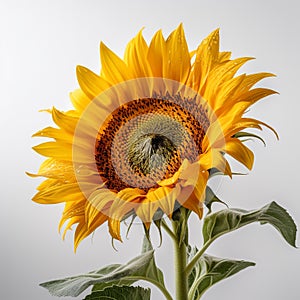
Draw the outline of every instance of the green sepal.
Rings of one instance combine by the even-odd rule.
[[[216,202],[221,203],[228,207],[228,205],[223,201],[218,198],[209,186],[207,186],[206,189],[206,194],[204,203],[208,209],[208,214],[211,213],[211,208],[213,203]]]
[[[146,238],[150,241],[150,228],[147,228],[145,224],[143,222],[144,233]]]
[[[239,132],[233,135],[234,138],[240,138],[247,137],[259,139],[264,145],[265,147],[266,145],[266,144],[264,140],[264,139],[259,136],[252,133],[244,132],[240,131],[242,132]]]
[[[228,176],[228,174],[225,174],[225,173],[221,171],[216,168],[213,168],[209,170],[209,178],[212,178],[216,176]],[[231,175],[236,175],[234,176],[241,175],[247,175],[246,173],[232,172]]]
[[[162,243],[162,232],[161,227],[162,219],[156,219],[158,220],[154,220],[154,223],[158,230],[159,234],[160,242],[158,247],[160,247]]]
[[[268,223],[277,229],[288,243],[295,248],[296,233],[297,229],[293,220],[286,210],[280,206],[274,201],[258,210],[250,211],[235,209],[225,209],[206,216],[204,220],[203,229],[204,244],[215,239],[224,234],[232,231],[254,222],[259,222],[262,224]]]
[[[136,216],[137,215],[133,214],[130,222],[127,229],[126,234],[126,238],[128,238],[129,234],[129,232],[133,224],[136,217]]]
[[[182,206],[172,214],[176,213],[176,218],[174,219],[173,217],[173,222],[175,226],[175,233],[178,238],[179,244],[179,248],[183,242],[186,245],[188,245],[188,226],[187,222],[191,212],[187,209],[184,207]]]
[[[89,295],[84,298],[84,300],[129,300],[127,299],[134,300],[139,300],[141,299],[146,300],[150,300],[151,294],[151,290],[149,289],[145,289],[141,287],[137,286],[138,287],[126,286],[112,286],[100,291],[94,291]]]
[[[241,260],[232,260],[220,258],[215,257],[207,255],[203,255],[198,261],[193,270],[189,276],[189,283],[190,287],[189,296],[188,300],[198,300],[203,295],[206,290],[218,282],[231,276],[248,267],[256,265],[255,263]],[[197,248],[194,252],[194,255],[197,251]]]

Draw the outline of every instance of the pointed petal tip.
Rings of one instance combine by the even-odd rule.
[[[140,30],[138,32],[137,36],[143,35],[142,34],[142,33],[145,28],[145,26],[142,26]]]
[[[101,52],[101,51],[105,51],[105,50],[109,49],[103,41],[100,41],[100,54]]]
[[[178,29],[183,30],[183,22],[180,22],[177,28]]]
[[[25,174],[28,176],[33,178],[38,177],[38,174],[35,174],[25,171]]]
[[[52,109],[48,109],[50,108],[46,109],[41,109],[37,111],[39,112],[43,112],[52,113]]]
[[[218,27],[214,30],[213,31],[212,33],[219,35],[220,31],[220,27]]]
[[[74,242],[74,247],[73,248],[74,254],[78,253],[77,252],[78,246],[77,244],[76,246]]]
[[[147,230],[148,231],[149,231],[151,224],[151,222],[144,222],[144,225]]]
[[[100,53],[100,58],[101,60],[103,56],[103,52],[105,52],[109,50],[109,49],[102,40],[101,42],[100,40],[100,47],[99,45]]]
[[[80,65],[78,65],[76,66],[76,72],[77,78],[79,81],[79,77],[85,74],[90,70],[85,67]]]

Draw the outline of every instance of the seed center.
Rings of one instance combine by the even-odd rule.
[[[174,143],[168,138],[160,134],[146,134],[136,139],[132,144],[129,150],[128,156],[129,164],[132,169],[137,172],[141,172],[145,176],[150,174],[154,171],[158,169],[164,171],[170,161],[176,150]]]
[[[171,177],[178,171],[184,158],[193,163],[202,152],[202,142],[209,124],[208,118],[205,109],[193,98],[183,98],[179,95],[173,97],[168,94],[165,98],[144,98],[131,101],[121,106],[111,113],[105,124],[100,128],[95,146],[95,160],[99,174],[110,190],[119,191],[126,188],[139,188],[145,191],[157,186],[158,182]]]

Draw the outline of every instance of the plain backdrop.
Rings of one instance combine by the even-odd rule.
[[[300,25],[298,1],[240,1],[192,0],[180,1],[154,1],[48,0],[6,1],[0,0],[0,82],[1,166],[0,259],[1,263],[0,298],[4,300],[53,300],[46,290],[38,286],[40,282],[90,271],[111,263],[126,262],[139,253],[142,239],[142,227],[136,224],[123,244],[116,243],[117,251],[113,250],[107,228],[103,226],[91,237],[82,242],[76,254],[73,253],[72,232],[68,233],[66,240],[62,241],[57,229],[64,205],[44,206],[33,203],[31,199],[40,180],[27,177],[25,171],[36,172],[43,158],[33,152],[32,147],[40,142],[39,138],[32,139],[31,135],[38,130],[52,124],[48,115],[37,110],[54,106],[62,110],[72,108],[67,95],[78,86],[75,73],[76,65],[81,64],[98,73],[100,67],[99,56],[99,41],[104,41],[113,51],[122,56],[127,42],[145,25],[144,34],[147,42],[160,27],[166,37],[182,21],[190,49],[194,49],[211,31],[219,27],[221,36],[221,49],[232,51],[233,57],[252,56],[257,58],[244,66],[240,72],[274,72],[278,77],[264,80],[263,85],[278,91],[280,95],[271,96],[251,108],[250,114],[272,125],[280,135],[279,142],[269,130],[262,131],[268,147],[257,141],[247,143],[255,153],[254,170],[247,175],[219,181],[215,185],[218,196],[231,206],[249,209],[259,208],[273,200],[285,207],[300,225],[299,172],[299,115]],[[300,265],[300,252],[287,244],[273,227],[254,224],[219,239],[209,249],[209,253],[216,256],[254,261],[258,264],[216,285],[204,295],[203,300],[227,299],[236,300],[279,300],[283,299],[296,300],[300,297],[299,273]],[[174,289],[173,278],[172,247],[167,237],[163,235],[163,245],[158,249],[159,241],[157,233],[153,229],[153,238],[158,265],[165,271],[166,283],[170,290]],[[191,243],[201,245],[201,221],[191,217]],[[159,291],[153,288],[153,299],[164,299]],[[235,170],[246,172],[240,165],[234,164]]]

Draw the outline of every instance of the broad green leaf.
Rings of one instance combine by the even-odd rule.
[[[280,206],[275,201],[258,210],[250,211],[235,209],[225,209],[206,216],[204,220],[203,231],[204,243],[215,239],[224,234],[232,231],[254,222],[259,222],[262,224],[269,224],[276,228],[290,245],[295,247],[296,231],[297,231],[296,226],[293,220],[286,210]]]
[[[163,273],[157,266],[156,264],[154,254],[146,268],[144,268],[144,272],[143,276],[153,279],[158,282],[165,287]],[[147,237],[145,235],[142,248],[142,253],[145,253],[154,249],[149,239],[145,238]],[[142,274],[142,272],[138,272],[140,273],[141,276]]]
[[[155,262],[154,255],[152,255],[147,264],[134,273],[130,276],[126,276],[126,279],[120,278],[119,280],[115,280],[110,282],[103,282],[95,284],[93,288],[93,291],[100,291],[110,286],[115,285],[119,286],[130,285],[139,280],[138,278],[144,278],[144,279],[148,278],[153,280],[157,282],[165,288],[163,274],[161,270],[157,267]],[[151,243],[145,234],[142,249],[142,254],[147,253],[153,251],[153,248]]]
[[[231,260],[219,258],[207,255],[203,255],[199,260],[197,265],[194,267],[195,271],[198,267],[198,271],[193,274],[198,276],[193,278],[193,283],[190,290],[189,295],[189,300],[196,300],[200,298],[206,290],[218,282],[229,277],[250,266],[254,266],[256,263],[240,260]]]
[[[141,287],[123,286],[114,286],[106,288],[102,291],[94,291],[83,300],[126,300],[130,299],[131,300],[150,300],[151,293],[151,289],[145,289]]]
[[[144,253],[133,259],[124,265],[111,265],[103,268],[97,271],[91,272],[87,274],[70,277],[64,279],[56,280],[51,281],[40,284],[43,287],[49,290],[50,293],[54,296],[71,296],[76,297],[80,294],[91,285],[95,285],[97,283],[115,282],[125,277],[136,275],[140,273],[145,273],[144,269],[147,269],[149,264],[153,258],[153,249]]]

